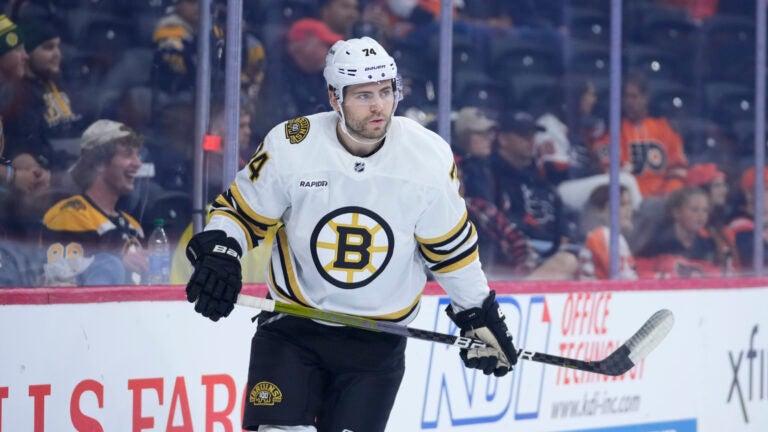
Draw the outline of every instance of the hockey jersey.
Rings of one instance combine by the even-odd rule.
[[[683,186],[688,164],[681,137],[674,131],[666,119],[649,117],[642,120],[639,124],[635,124],[626,119],[622,121],[620,141],[620,158],[622,166],[630,165],[632,174],[636,177],[642,196],[665,195]],[[609,153],[610,137],[606,136],[595,143],[595,150],[603,168],[607,168],[610,161]]]
[[[50,208],[43,217],[42,243],[46,250],[46,264],[50,266],[60,259],[76,261],[100,253],[106,253],[119,256],[134,244],[139,248],[144,235],[141,226],[134,218],[124,212],[119,212],[118,216],[111,217],[105,214],[85,195],[76,195],[60,201]],[[81,267],[80,272],[86,269]]]
[[[340,143],[336,134],[338,115],[333,111],[284,121],[269,132],[246,167],[238,173],[230,188],[215,200],[206,230],[223,229],[247,250],[262,242],[269,227],[281,221],[284,225],[277,230],[266,278],[271,296],[277,300],[326,310],[406,323],[415,317],[426,280],[425,266],[446,291],[459,309],[480,306],[490,290],[479,263],[476,229],[468,219],[465,203],[459,194],[458,176],[450,148],[439,136],[405,117],[394,117],[384,144],[378,151],[366,157],[353,156]]]
[[[609,228],[600,226],[590,231],[585,242],[583,247],[579,250],[579,280],[585,280],[610,279]],[[618,279],[633,280],[638,278],[635,268],[635,261],[627,242],[623,235],[619,235],[619,264]]]

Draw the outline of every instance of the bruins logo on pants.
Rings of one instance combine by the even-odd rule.
[[[327,281],[340,288],[353,289],[365,286],[378,276],[387,265],[392,255],[394,246],[394,238],[392,230],[382,217],[367,209],[360,207],[344,207],[331,212],[321,219],[314,229],[311,239],[313,261],[320,275]]]

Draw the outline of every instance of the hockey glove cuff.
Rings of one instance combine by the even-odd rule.
[[[186,288],[187,298],[189,302],[195,303],[195,311],[214,321],[229,315],[234,308],[235,303],[242,286],[242,280],[240,258],[242,254],[241,247],[235,239],[228,237],[224,231],[218,230],[200,232],[192,237],[187,246],[186,255],[194,267],[194,272],[189,281]]]
[[[505,323],[503,314],[499,304],[495,299],[495,291],[491,291],[489,295],[484,301],[481,307],[468,309],[460,312],[455,312],[450,304],[446,309],[446,313],[461,330],[461,336],[479,339],[487,343],[488,347],[480,348],[461,349],[460,355],[466,367],[480,369],[488,376],[492,373],[496,376],[502,376],[509,372],[517,362],[517,351],[514,346],[512,337]]]

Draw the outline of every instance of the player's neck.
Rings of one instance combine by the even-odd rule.
[[[357,141],[351,136],[342,130],[340,124],[337,124],[336,133],[338,139],[342,146],[352,155],[360,157],[366,157],[371,155],[380,149],[384,142],[384,138],[375,143],[366,143]]]

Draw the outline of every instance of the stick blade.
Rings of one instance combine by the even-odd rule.
[[[661,309],[652,315],[646,322],[625,344],[629,350],[629,357],[633,364],[637,364],[659,345],[671,330],[674,324],[674,315],[669,309]]]
[[[648,319],[640,329],[621,346],[607,357],[596,364],[596,368],[599,373],[614,376],[618,376],[624,374],[637,364],[659,345],[669,332],[674,324],[674,316],[670,310],[663,309],[658,311]]]

